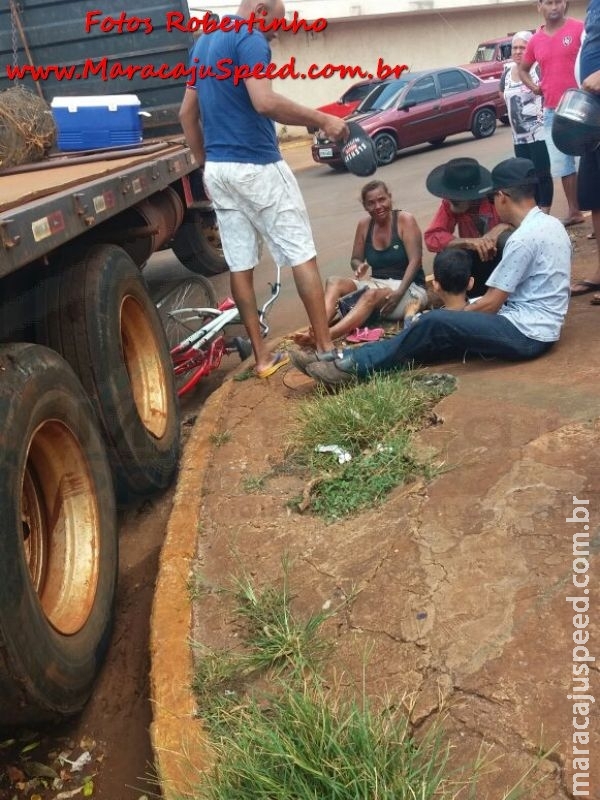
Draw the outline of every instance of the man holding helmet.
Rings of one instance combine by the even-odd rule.
[[[574,296],[600,289],[600,128],[598,132],[598,139],[594,148],[587,147],[581,157],[578,175],[578,193],[580,208],[592,211],[592,223],[598,250],[598,266],[591,278],[578,281],[571,287],[571,295]],[[586,14],[584,39],[579,57],[579,80],[582,89],[596,95],[597,114],[600,115],[600,0],[591,0]],[[591,302],[600,306],[600,294],[594,294]]]

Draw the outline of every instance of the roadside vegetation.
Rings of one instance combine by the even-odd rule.
[[[291,506],[300,511],[310,510],[329,521],[336,520],[381,502],[391,490],[420,476],[430,479],[438,468],[432,464],[432,458],[416,451],[413,434],[433,419],[432,408],[440,399],[455,390],[454,376],[407,371],[374,377],[371,381],[353,386],[333,396],[322,389],[312,398],[300,404],[291,443],[292,459],[307,469],[310,476],[304,495],[293,500]]]
[[[237,608],[237,619],[242,631],[240,651],[217,652],[199,648],[194,686],[200,716],[208,734],[215,758],[212,770],[199,774],[197,788],[185,797],[195,800],[313,800],[319,798],[386,800],[475,800],[479,776],[493,768],[483,747],[475,762],[458,771],[450,765],[451,744],[444,732],[441,714],[421,730],[413,730],[402,698],[372,702],[362,687],[341,689],[340,681],[325,677],[330,647],[320,628],[324,621],[342,609],[333,609],[301,620],[293,613],[285,563],[283,586],[257,589],[249,579],[238,580],[233,590]],[[503,800],[515,800],[525,796],[517,785],[503,796]]]

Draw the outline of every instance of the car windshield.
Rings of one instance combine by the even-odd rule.
[[[493,45],[482,45],[478,47],[478,48],[473,58],[471,63],[488,62],[494,60],[495,46]]]
[[[371,91],[371,92],[362,102],[357,109],[355,113],[377,110],[384,110],[392,106],[401,90],[411,81],[413,76],[410,76],[381,84]]]

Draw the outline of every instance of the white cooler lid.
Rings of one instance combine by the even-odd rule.
[[[131,94],[123,94],[121,95],[83,96],[64,96],[52,98],[51,108],[66,108],[70,111],[75,111],[79,108],[86,107],[108,107],[109,110],[117,110],[117,107],[142,105],[137,95]]]

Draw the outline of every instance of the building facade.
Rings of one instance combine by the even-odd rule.
[[[341,67],[358,67],[365,73],[376,74],[381,64],[391,68],[404,65],[413,70],[465,64],[471,60],[479,43],[491,38],[501,37],[522,29],[535,29],[541,23],[536,2],[526,1],[483,3],[479,0],[455,5],[453,0],[314,0],[286,0],[286,15],[288,19],[295,9],[304,20],[327,19],[327,26],[320,32],[281,33],[272,44],[273,62],[279,68],[292,64],[297,75],[307,74],[312,65],[315,72],[324,74],[314,79],[289,76],[275,79],[276,91],[301,103],[314,107],[335,101],[352,83],[360,79],[359,71],[341,78]],[[587,0],[570,0],[569,15],[584,20]],[[237,9],[237,4],[214,2],[210,9],[222,16]],[[293,136],[302,133],[303,129],[291,128],[285,132]],[[372,14],[375,5],[381,13],[394,5],[394,12]],[[194,4],[190,2],[191,12],[200,15]]]

